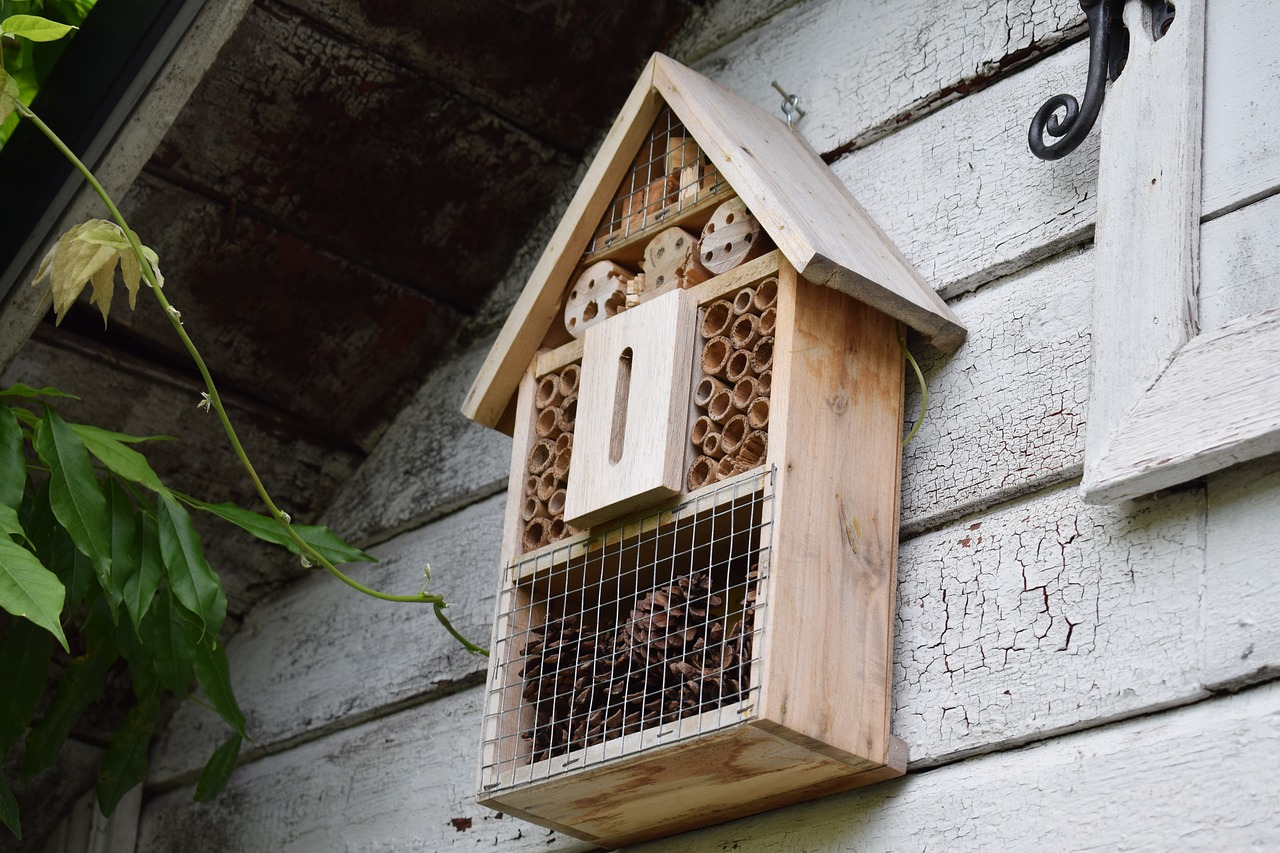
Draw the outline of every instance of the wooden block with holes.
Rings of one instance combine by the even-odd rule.
[[[897,326],[904,322],[947,349],[964,337],[953,315],[787,126],[663,57],[655,57],[619,118],[470,394],[466,411],[486,423],[513,425],[512,477],[482,734],[477,800],[485,805],[603,846],[623,846],[898,776],[906,770],[907,748],[888,731],[904,380]],[[645,214],[624,230],[610,218],[633,186],[663,200],[661,228]],[[587,313],[581,285],[602,278],[627,283],[629,299]],[[680,174],[704,162],[720,190],[685,201]],[[722,156],[747,147],[752,158]]]

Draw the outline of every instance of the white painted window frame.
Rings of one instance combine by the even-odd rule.
[[[1092,379],[1082,492],[1086,504],[1111,504],[1149,494],[1264,455],[1280,452],[1280,308],[1243,317],[1205,334],[1196,335],[1201,199],[1201,164],[1206,0],[1179,0],[1176,20],[1164,39],[1152,41],[1144,2],[1128,0],[1124,15],[1130,34],[1130,54],[1123,74],[1110,88],[1100,121],[1101,142],[1096,225]]]

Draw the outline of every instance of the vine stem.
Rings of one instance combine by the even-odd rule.
[[[182,324],[179,313],[165,297],[138,239],[107,192],[90,170],[60,138],[57,134],[23,103],[14,104],[21,115],[32,122],[88,182],[122,230],[147,283],[196,366],[205,384],[210,408],[215,411],[234,452],[271,515],[296,545],[308,563],[320,565],[342,582],[356,590],[374,598],[391,602],[432,603],[437,619],[470,652],[487,656],[488,651],[463,637],[443,613],[446,604],[442,595],[423,592],[413,595],[396,595],[380,592],[364,585],[345,574],[303,540],[270,496],[243,447],[225,409],[215,383],[204,359]]]

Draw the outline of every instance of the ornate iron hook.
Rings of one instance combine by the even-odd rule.
[[[1059,94],[1048,99],[1035,114],[1029,130],[1028,143],[1033,154],[1043,160],[1056,160],[1074,151],[1088,135],[1096,120],[1105,96],[1105,86],[1108,75],[1113,82],[1121,75],[1128,52],[1129,35],[1121,18],[1126,0],[1079,0],[1088,22],[1090,51],[1087,82],[1083,105],[1071,94]],[[1174,18],[1174,6],[1166,0],[1143,0],[1151,9],[1152,38],[1157,40],[1166,33]],[[1054,139],[1046,144],[1044,138],[1046,133]],[[1064,116],[1058,116],[1058,110],[1065,110]]]

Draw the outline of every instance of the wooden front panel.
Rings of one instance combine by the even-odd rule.
[[[582,377],[578,401],[578,422],[565,509],[565,520],[579,529],[642,508],[680,492],[683,482],[687,415],[696,305],[688,291],[673,290],[615,316],[607,322],[588,329],[584,337]]]

